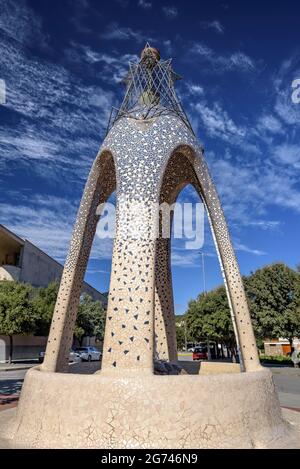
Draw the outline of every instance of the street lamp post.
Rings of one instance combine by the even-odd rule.
[[[206,287],[205,270],[204,254],[201,250],[200,252],[202,261],[202,267],[203,285],[203,293],[206,294]],[[208,361],[212,360],[211,359],[211,354],[209,340],[207,340],[207,345]]]

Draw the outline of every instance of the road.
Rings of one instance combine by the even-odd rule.
[[[269,368],[272,372],[276,388],[278,392],[280,402],[282,406],[300,409],[300,369],[285,367],[273,367]],[[0,410],[5,408],[9,405],[15,405],[22,386],[25,375],[28,370],[15,370],[13,371],[0,371]],[[91,374],[98,370],[100,366],[99,362],[94,362],[90,363],[70,364],[70,371],[73,373],[78,373]],[[199,364],[197,363],[192,364],[188,356],[181,356],[180,361],[186,361],[190,372],[196,373],[199,368]]]

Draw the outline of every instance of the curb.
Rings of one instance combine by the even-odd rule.
[[[1,368],[0,366],[0,372],[4,372],[15,371],[27,370],[33,367],[33,366],[37,366],[34,364],[33,365],[27,366],[14,367],[12,368],[13,367]]]

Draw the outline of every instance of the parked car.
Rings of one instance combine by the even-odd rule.
[[[69,358],[69,362],[75,362],[77,363],[81,361],[81,359],[80,354],[75,351],[72,348],[70,351]],[[41,351],[39,354],[39,363],[42,363],[44,360],[45,355],[45,351]]]
[[[88,346],[86,347],[79,347],[75,349],[75,351],[80,357],[82,361],[87,361],[100,360],[102,356],[102,353],[95,347]]]
[[[205,346],[201,347],[196,347],[193,352],[192,359],[193,357],[193,361],[198,360],[204,360],[208,359],[208,354],[207,347]]]

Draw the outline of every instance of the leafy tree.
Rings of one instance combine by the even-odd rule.
[[[98,301],[95,302],[90,296],[84,294],[80,302],[74,330],[74,336],[82,343],[83,338],[87,336],[95,336],[101,338],[103,337],[104,323],[104,311],[100,302]],[[40,335],[48,335],[54,310],[59,287],[58,283],[54,282],[49,284],[46,288],[40,288],[35,298],[34,303],[37,314],[37,333]]]
[[[78,313],[74,331],[75,336],[79,341],[81,345],[84,337],[91,337],[95,336],[99,339],[103,339],[105,322],[105,311],[102,306],[101,302],[95,301],[88,295],[84,294],[79,305]]]
[[[289,339],[290,343],[292,344],[293,337],[300,335],[300,311],[296,309],[299,301],[299,284],[300,274],[282,263],[275,263],[277,264],[268,265],[258,270],[249,277],[244,279],[246,291],[249,301],[252,320],[256,337],[261,339],[268,338],[277,338],[281,337]]]
[[[191,339],[187,326],[186,322],[186,318],[185,315],[176,315],[175,318],[176,331],[177,347],[179,350],[183,350],[185,347],[187,341],[188,343]]]
[[[254,330],[258,346],[262,346],[263,339],[285,337],[292,343],[293,337],[300,336],[300,270],[296,271],[281,263],[268,265],[243,279],[248,300]],[[229,307],[226,294],[225,287],[222,286],[205,294],[201,294],[196,300],[190,302],[186,316],[188,332],[191,336],[193,341],[214,340],[224,344],[235,354],[235,341]]]
[[[36,329],[36,315],[32,299],[33,290],[30,285],[11,281],[0,281],[0,334],[8,336],[10,340],[9,359],[9,363],[12,363],[13,353],[13,335],[33,334]]]
[[[57,282],[52,282],[45,288],[39,288],[35,296],[34,301],[34,306],[37,314],[36,335],[46,336],[48,335],[54,310],[55,305],[58,292],[59,286]]]
[[[199,295],[198,299],[190,302],[186,316],[187,328],[193,341],[198,342],[202,340],[205,341],[214,341],[226,345],[230,350],[234,358],[236,355],[235,339],[225,287],[221,286],[207,293],[203,293]]]

